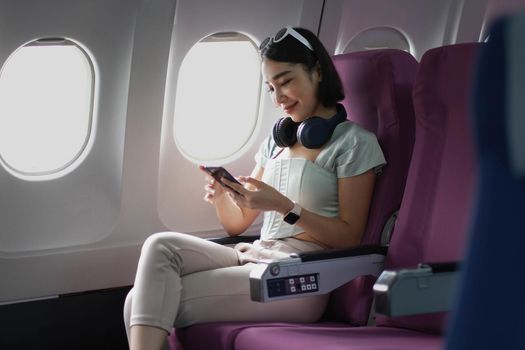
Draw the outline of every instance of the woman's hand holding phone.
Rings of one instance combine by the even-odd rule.
[[[289,199],[281,194],[274,188],[259,180],[250,177],[240,176],[241,183],[222,167],[208,167],[200,166],[201,169],[211,176],[211,181],[205,188],[207,192],[205,200],[213,204],[220,197],[222,193],[229,192],[232,200],[240,207],[264,211],[271,210],[275,210],[283,213],[289,210],[293,204]]]
[[[231,180],[238,185],[242,186],[231,174],[222,167],[208,167],[202,165],[198,167],[208,175],[206,179],[207,183],[204,188],[206,193],[204,197],[205,201],[211,204],[215,204],[215,201],[228,191],[228,190],[238,194],[238,192],[232,189],[231,186],[226,185],[222,178],[225,178]]]

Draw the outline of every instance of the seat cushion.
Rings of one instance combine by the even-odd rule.
[[[234,342],[239,333],[247,329],[253,328],[254,329],[262,328],[275,329],[283,327],[290,327],[291,324],[285,323],[268,323],[246,322],[237,322],[219,323],[214,323],[198,324],[190,327],[178,329],[174,329],[174,333],[168,338],[170,345],[170,349],[175,350],[184,349],[199,350],[222,349],[220,350],[234,349]],[[314,324],[304,325],[314,327]]]
[[[236,335],[234,342],[234,350],[303,350],[312,349],[335,350],[412,350],[436,350],[441,349],[442,341],[441,337],[407,330],[382,327],[354,327],[329,325],[303,326],[268,327],[255,327],[242,329]]]

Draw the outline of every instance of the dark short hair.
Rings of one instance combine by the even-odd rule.
[[[261,58],[267,58],[275,61],[301,64],[305,67],[307,71],[312,72],[315,68],[318,61],[319,63],[322,79],[319,85],[317,95],[320,102],[326,107],[331,107],[344,98],[344,94],[341,80],[330,56],[325,48],[317,36],[307,29],[294,27],[294,29],[307,39],[315,51],[312,51],[292,36],[286,36],[283,40],[276,43],[272,41],[260,51]]]

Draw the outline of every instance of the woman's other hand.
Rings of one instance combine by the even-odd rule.
[[[203,198],[206,202],[215,205],[217,199],[223,196],[226,192],[221,184],[217,181],[205,171],[204,171],[202,166],[198,167],[206,174],[205,179],[206,184],[204,185],[205,194]]]

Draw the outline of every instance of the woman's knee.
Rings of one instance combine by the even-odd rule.
[[[144,242],[142,247],[141,254],[145,254],[146,252],[153,251],[165,251],[170,246],[176,246],[178,238],[184,234],[175,232],[159,232],[148,236]]]

